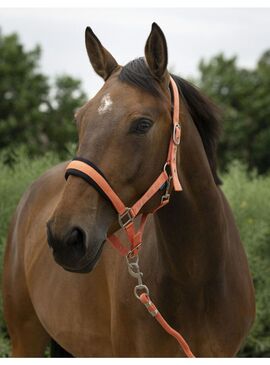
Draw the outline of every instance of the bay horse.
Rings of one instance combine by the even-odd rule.
[[[219,131],[219,123],[215,106],[191,84],[167,71],[168,54],[165,36],[157,24],[153,23],[145,48],[145,58],[138,58],[122,67],[104,47],[90,28],[86,28],[86,49],[95,72],[106,82],[96,95],[75,113],[79,136],[77,157],[92,162],[128,208],[144,194],[163,169],[171,136],[173,104],[170,85],[170,76],[176,83],[180,106],[179,116],[182,127],[181,144],[177,151],[176,166],[183,190],[179,192],[171,191],[170,202],[148,218],[139,253],[143,279],[151,291],[151,297],[170,325],[182,334],[196,357],[227,357],[236,355],[249,331],[255,316],[254,290],[247,260],[230,207],[221,189],[216,169],[216,149]],[[103,357],[183,357],[183,352],[173,337],[169,336],[149,314],[133,294],[134,280],[128,274],[125,260],[105,239],[120,228],[115,209],[99,188],[77,176],[64,177],[68,161],[52,168],[31,185],[20,201],[10,225],[4,261],[3,287],[4,313],[12,346],[12,357],[42,357],[46,346],[53,340],[52,356]],[[161,187],[139,211],[144,214],[151,212],[158,206],[163,193]],[[125,234],[120,230],[121,241],[128,243]]]

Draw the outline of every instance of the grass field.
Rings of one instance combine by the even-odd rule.
[[[270,230],[269,226],[270,204],[270,177],[258,177],[255,173],[251,174],[247,174],[244,167],[237,163],[233,163],[228,173],[223,175],[223,184],[222,188],[230,202],[235,215],[239,230],[247,252],[256,290],[257,315],[255,324],[239,356],[250,357],[265,357],[270,356],[270,266]],[[30,159],[21,151],[19,161],[11,170],[0,162],[0,274],[1,276],[2,263],[2,259],[8,223],[15,208],[22,194],[30,183],[44,171],[58,162],[57,157],[52,154],[48,154],[38,159]],[[1,296],[0,297],[0,357],[9,356],[10,351],[8,338],[3,318]]]

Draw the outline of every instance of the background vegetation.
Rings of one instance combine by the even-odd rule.
[[[253,71],[238,67],[236,57],[228,58],[220,54],[207,61],[203,60],[199,63],[200,77],[194,82],[219,105],[223,113],[223,133],[218,153],[220,170],[223,177],[223,189],[233,209],[248,256],[256,290],[257,314],[255,325],[239,355],[253,357],[270,356],[270,231],[269,224],[270,202],[270,148],[270,50],[263,53]],[[75,125],[72,121],[74,110],[84,103],[86,97],[79,81],[68,75],[61,75],[52,81],[42,74],[39,65],[41,50],[39,46],[29,51],[25,50],[17,34],[5,35],[0,33],[0,276],[1,278],[2,259],[8,223],[20,197],[30,183],[44,171],[59,161],[72,156],[77,137]],[[0,294],[0,356],[9,356],[9,342],[3,318],[1,299]]]
[[[249,170],[254,168],[260,173],[266,173],[270,168],[270,98],[270,50],[267,50],[259,59],[254,69],[246,69],[242,68],[237,65],[237,57],[227,58],[222,54],[217,55],[207,62],[203,60],[199,63],[200,78],[196,83],[211,99],[217,103],[223,112],[224,120],[223,125],[224,131],[219,148],[218,154],[220,167],[222,169],[226,168],[233,159],[237,159],[245,163]]]
[[[5,164],[12,165],[15,161],[17,147],[23,145],[29,156],[38,156],[43,154],[47,151],[54,151],[62,158],[66,157],[68,150],[68,142],[76,140],[76,128],[73,119],[74,111],[86,101],[86,96],[81,87],[81,82],[68,75],[61,75],[52,81],[40,72],[39,63],[42,49],[38,46],[29,51],[25,50],[17,35],[13,34],[5,36],[0,33],[0,150],[4,151],[3,156]]]
[[[3,162],[3,154],[0,154],[0,279],[2,276],[2,266],[4,250],[7,233],[7,228],[12,215],[22,194],[31,183],[46,170],[59,162],[59,157],[54,153],[47,153],[43,156],[37,157],[33,159],[29,157],[25,149],[22,147],[16,151],[17,160],[12,169]],[[3,318],[2,297],[0,293],[0,357],[8,356],[10,350],[8,338]]]

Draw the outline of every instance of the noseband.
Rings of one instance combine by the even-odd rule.
[[[138,215],[142,207],[160,190],[165,190],[165,193],[162,195],[160,205],[151,213],[155,212],[169,202],[172,184],[175,191],[181,191],[182,189],[178,176],[176,160],[177,154],[177,149],[180,143],[181,133],[181,126],[179,120],[179,96],[177,86],[172,77],[169,78],[173,96],[173,118],[172,116],[173,129],[170,140],[169,148],[166,162],[164,166],[163,170],[154,182],[139,200],[131,207],[127,207],[112,188],[104,175],[92,162],[82,158],[74,158],[69,164],[66,169],[65,176],[66,180],[71,175],[80,177],[93,186],[107,199],[111,202],[118,214],[118,221],[121,228],[125,230],[130,244],[129,248],[125,247],[117,236],[113,234],[107,237],[112,244],[119,251],[121,255],[131,257],[137,254],[138,250],[142,243],[142,237],[144,228],[148,214],[142,214],[139,228],[136,232],[134,220]]]

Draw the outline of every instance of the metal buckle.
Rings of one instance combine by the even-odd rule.
[[[169,201],[170,197],[171,193],[170,195],[170,190],[171,186],[172,176],[169,176],[167,181],[167,185],[165,193],[162,195],[161,200],[161,204],[165,204],[164,203]]]
[[[169,201],[170,197],[170,194],[164,194],[161,198],[161,204],[165,204],[164,203]]]
[[[180,139],[181,127],[182,126],[178,123],[174,125],[173,134],[173,141],[175,145],[179,145],[180,143]]]
[[[128,225],[134,221],[134,217],[133,217],[131,212],[131,208],[126,208],[126,210],[123,214],[119,214],[118,217],[118,221],[121,228],[125,228]]]

